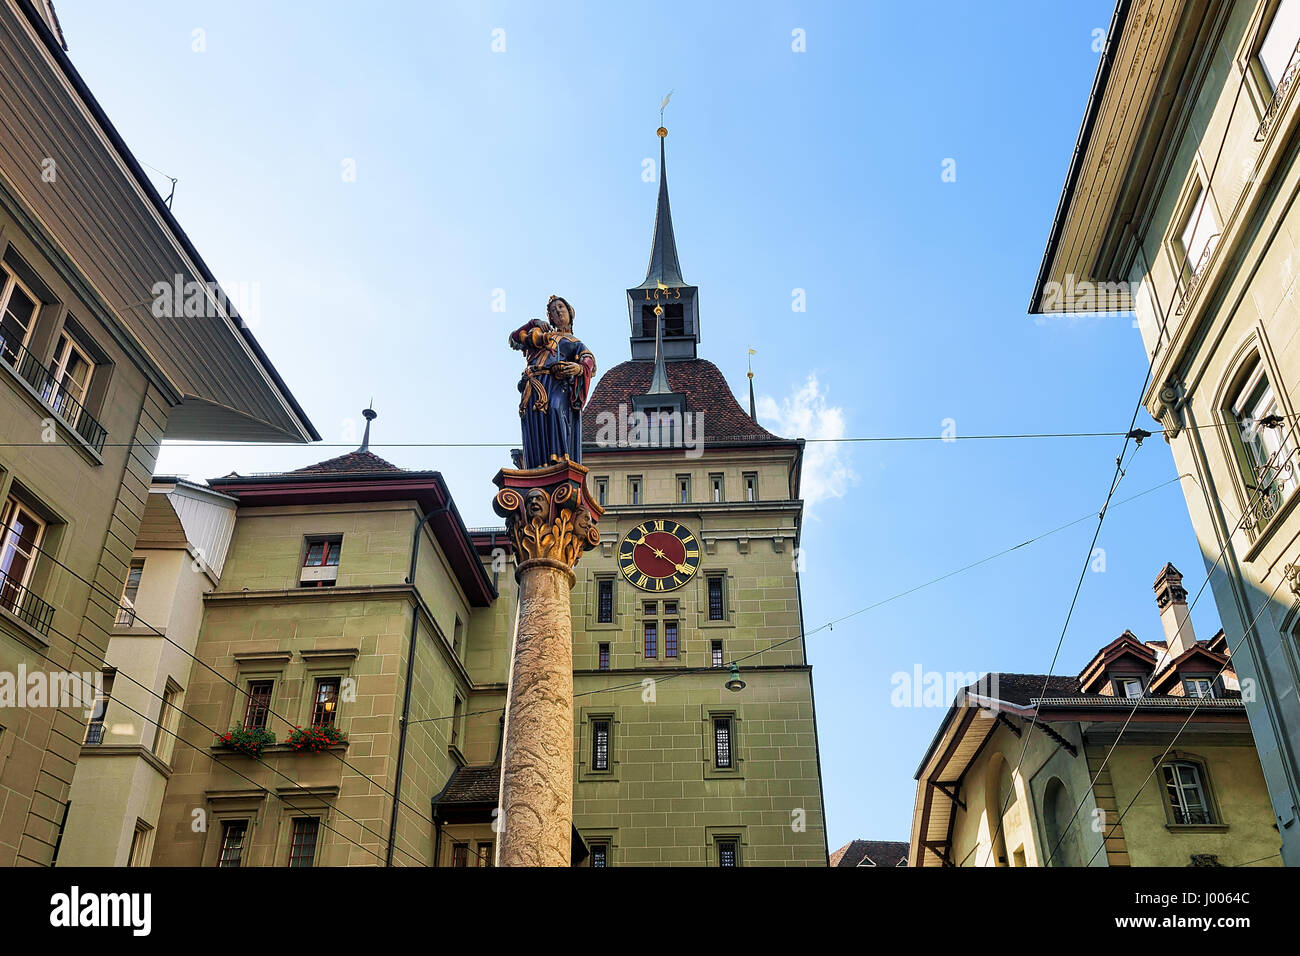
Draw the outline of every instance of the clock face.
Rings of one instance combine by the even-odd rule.
[[[684,527],[671,519],[651,519],[630,530],[621,543],[618,559],[621,572],[630,583],[646,591],[669,591],[683,586],[695,575],[700,563],[699,540]]]

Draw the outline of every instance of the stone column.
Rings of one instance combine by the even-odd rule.
[[[499,489],[493,509],[505,519],[516,551],[519,611],[507,701],[502,765],[497,862],[499,866],[570,866],[573,784],[573,696],[570,592],[576,580],[572,570],[584,551],[600,543],[596,523],[603,510],[585,492],[586,468],[563,458],[544,468],[524,470],[503,469],[494,480]]]

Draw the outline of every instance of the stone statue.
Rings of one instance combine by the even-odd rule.
[[[547,321],[534,319],[509,335],[510,348],[524,351],[526,365],[519,382],[521,427],[523,443],[523,468],[530,469],[545,467],[554,456],[581,462],[582,437],[581,416],[596,368],[594,356],[572,333],[574,310],[564,298],[552,294],[547,305]]]

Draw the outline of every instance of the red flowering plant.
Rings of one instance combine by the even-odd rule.
[[[266,747],[276,742],[276,736],[269,730],[262,728],[248,728],[237,726],[225,733],[216,735],[216,741],[217,745],[228,748],[252,757],[256,759],[260,757]]]
[[[296,751],[319,752],[327,750],[330,746],[347,742],[347,735],[333,724],[312,726],[307,728],[296,727],[283,742]]]

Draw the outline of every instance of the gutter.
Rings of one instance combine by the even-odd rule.
[[[1041,314],[1037,309],[1064,227],[1066,216],[1073,199],[1083,161],[1100,109],[1102,99],[1114,61],[1113,53],[1117,40],[1125,25],[1132,0],[1118,0],[1107,34],[1107,38],[1090,93],[1083,120],[1067,174],[1065,185],[1060,198],[1029,305],[1028,314]]]
[[[419,606],[413,608],[408,650],[408,657],[399,734],[399,748],[395,770],[392,808],[386,854],[385,867],[392,867],[395,848],[395,837],[400,798],[413,683],[414,659],[417,647],[419,616]],[[444,504],[438,508],[430,510],[417,524],[412,535],[412,551],[407,583],[416,590],[415,578],[421,533],[430,520],[450,511],[449,499],[444,499]],[[435,815],[435,825],[439,835],[441,829]]]

